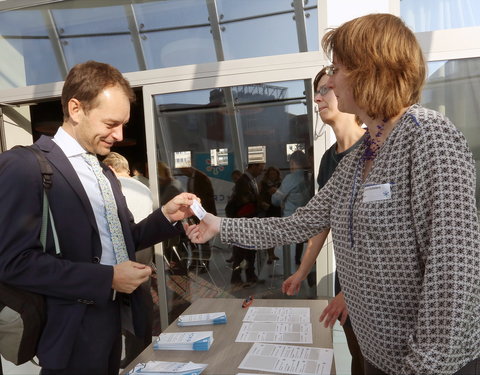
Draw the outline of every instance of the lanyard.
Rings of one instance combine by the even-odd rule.
[[[350,199],[349,210],[349,231],[350,243],[352,250],[354,246],[353,223],[353,211],[355,200],[356,197],[358,192],[357,189],[357,182],[358,174],[361,169],[361,165],[363,165],[364,159],[360,157],[356,168],[353,180],[352,190]]]

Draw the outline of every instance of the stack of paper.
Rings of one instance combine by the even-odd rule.
[[[129,375],[138,374],[161,375],[199,375],[208,366],[205,364],[197,364],[192,362],[186,363],[174,362],[152,361],[148,361],[150,362],[137,364],[134,369],[128,373]]]
[[[166,333],[162,333],[154,342],[152,347],[156,350],[183,350],[208,351],[213,341],[213,331],[201,331],[199,332]]]
[[[279,345],[259,343],[255,343],[251,348],[239,366],[239,369],[244,369],[258,371],[258,370],[270,372],[300,375],[325,375],[330,374],[333,360],[333,349],[308,347],[302,346]]]
[[[301,344],[313,344],[312,329],[312,325],[310,322],[310,308],[263,307],[250,307],[247,312],[243,320],[243,323],[235,341],[238,342],[255,342],[278,343]]]
[[[250,307],[247,312],[243,320],[243,321],[248,322],[277,322],[300,323],[310,323],[310,308],[300,307],[293,307],[289,308],[285,307]]]
[[[189,326],[217,324],[227,324],[227,318],[225,312],[216,312],[214,313],[197,314],[187,315],[183,315],[179,316],[177,323],[178,326]]]

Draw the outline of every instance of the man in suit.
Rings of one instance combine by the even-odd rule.
[[[140,222],[153,212],[153,201],[150,189],[140,181],[130,176],[130,169],[128,160],[122,155],[116,152],[111,152],[103,159],[103,163],[109,167],[114,173],[120,184],[122,192],[126,200],[127,206],[132,214],[135,222]],[[138,338],[131,332],[123,329],[125,357],[120,361],[120,367],[124,368],[130,364],[152,341],[152,335],[147,335],[143,338]],[[151,292],[151,280],[149,280],[138,287],[145,290],[145,302],[148,312],[144,317],[145,331],[152,332],[153,320],[153,302]],[[153,248],[151,247],[136,252],[136,261],[145,265],[150,265],[153,260]]]
[[[0,155],[0,198],[2,205],[0,212],[0,281],[45,295],[47,307],[47,321],[38,346],[37,355],[42,367],[41,374],[118,374],[121,351],[121,328],[129,329],[140,337],[150,335],[142,321],[147,314],[142,293],[137,287],[149,278],[151,271],[149,267],[133,261],[135,252],[180,233],[175,223],[191,215],[190,206],[196,196],[186,193],[179,195],[143,220],[135,224],[113,173],[109,168],[98,163],[95,155],[106,155],[115,142],[123,140],[122,128],[129,121],[130,105],[135,98],[131,87],[118,70],[109,65],[91,61],[74,66],[66,78],[62,92],[63,124],[53,138],[41,137],[35,144],[43,152],[53,169],[52,186],[48,195],[61,251],[61,257],[56,257],[50,230],[44,254],[39,238],[41,224],[43,187],[38,162],[30,151],[23,149],[11,150]]]

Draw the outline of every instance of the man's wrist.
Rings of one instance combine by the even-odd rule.
[[[166,213],[165,207],[163,204],[161,207],[161,211],[167,220],[171,223],[172,223],[172,221],[168,215]]]

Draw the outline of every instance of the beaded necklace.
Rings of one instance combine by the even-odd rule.
[[[377,125],[377,131],[373,139],[371,136],[369,131],[365,132],[367,133],[364,139],[365,150],[362,158],[364,161],[371,160],[375,159],[380,148],[380,138],[383,133],[387,119],[384,119],[382,124]]]

